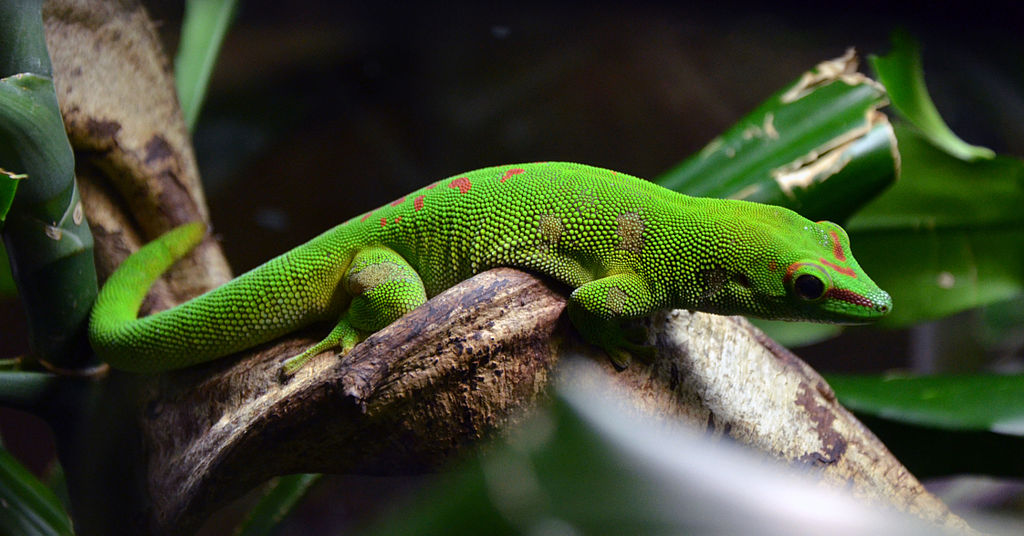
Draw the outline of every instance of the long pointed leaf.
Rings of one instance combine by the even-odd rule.
[[[189,0],[186,5],[180,45],[175,61],[175,79],[180,102],[187,127],[192,131],[197,120],[212,71],[217,59],[221,44],[237,10],[237,0]]]
[[[0,446],[0,498],[4,502],[0,507],[0,533],[5,534],[29,536],[40,535],[73,535],[70,519],[55,494],[51,491],[5,449]]]
[[[945,376],[903,377],[897,376],[832,376],[827,379],[844,405],[857,411],[893,420],[934,427],[961,430],[985,430],[1009,435],[1024,436],[1024,375],[953,375]]]
[[[963,160],[989,159],[995,156],[994,152],[987,148],[968,144],[958,137],[943,120],[928,93],[925,83],[919,44],[905,33],[897,32],[892,37],[893,49],[890,54],[883,56],[871,56],[870,61],[880,80],[887,89],[893,106],[907,121],[916,126],[929,141],[947,153]]]

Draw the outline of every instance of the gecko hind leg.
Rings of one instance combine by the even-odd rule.
[[[335,348],[339,348],[342,355],[350,350],[364,338],[346,319],[342,318],[327,336],[319,342],[297,355],[286,360],[279,371],[279,376],[283,379],[290,377],[311,358],[325,351]]]
[[[387,326],[408,312],[426,302],[426,292],[420,276],[410,264],[396,252],[384,246],[369,246],[357,252],[341,283],[352,298],[348,308],[332,331],[321,341],[300,354],[285,361],[280,371],[280,377],[286,378],[292,375],[311,358],[320,353],[335,348],[339,349],[339,355],[344,355],[370,334]]]

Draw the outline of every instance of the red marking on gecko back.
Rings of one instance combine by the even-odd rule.
[[[387,218],[386,217],[382,217],[380,220],[380,224],[382,228],[383,227],[386,226],[387,222]]]
[[[525,170],[521,168],[511,168],[505,172],[504,176],[501,178],[500,183],[504,183],[508,179],[515,175],[519,174],[524,173]]]
[[[421,210],[423,208],[424,204],[425,195],[420,195],[415,198],[413,203],[414,205],[414,210],[417,211]]]
[[[857,275],[855,271],[849,268],[839,266],[835,264],[830,262],[823,258],[820,258],[819,261],[823,264],[832,268],[838,272],[845,275],[855,278]]]
[[[826,298],[844,301],[855,305],[867,307],[873,307],[874,303],[866,297],[853,291],[847,289],[835,288],[833,287],[828,290],[825,295]]]
[[[836,231],[833,230],[828,232],[831,237],[833,245],[833,253],[836,259],[841,262],[846,262],[846,256]]]
[[[437,183],[435,182],[425,187],[425,189],[430,190],[436,187],[437,185]]]
[[[394,223],[398,224],[401,220],[401,216],[396,216],[394,220]]]
[[[372,215],[372,211],[365,214],[364,214],[360,220],[360,222],[364,222],[366,220]]]
[[[390,203],[390,206],[396,206],[400,204],[405,201],[405,196],[402,196],[402,197]]]
[[[459,177],[451,181],[449,185],[450,188],[457,189],[460,191],[460,194],[464,194],[468,192],[471,188],[471,184],[470,180],[466,177]]]

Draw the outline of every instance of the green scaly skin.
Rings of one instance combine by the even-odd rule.
[[[282,374],[291,374],[312,356],[331,348],[343,354],[369,334],[384,327],[438,293],[479,272],[498,266],[518,267],[554,277],[573,288],[568,305],[569,318],[585,338],[609,351],[615,363],[625,367],[631,353],[644,353],[646,348],[625,336],[621,321],[669,308],[780,319],[859,324],[879,318],[891,309],[891,297],[872,282],[853,258],[845,230],[830,222],[814,223],[787,209],[742,201],[688,197],[615,171],[568,163],[535,163],[487,168],[445,179],[352,219],[216,289],[176,307],[144,318],[135,318],[151,282],[202,239],[205,228],[196,222],[174,229],[128,258],[104,285],[93,311],[89,331],[95,353],[114,367],[137,372],[156,372],[194,365],[265,342],[320,320],[337,323],[325,340],[284,363]]]

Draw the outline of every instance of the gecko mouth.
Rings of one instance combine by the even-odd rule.
[[[883,291],[878,291],[880,294],[873,299],[853,291],[845,289],[830,288],[824,297],[841,301],[864,308],[873,312],[872,318],[886,315],[892,310],[892,303],[890,295]]]
[[[875,307],[875,303],[867,297],[853,291],[846,289],[833,288],[827,290],[824,296],[828,299],[833,299],[843,301],[854,305],[872,308],[873,310]]]

